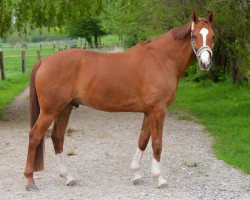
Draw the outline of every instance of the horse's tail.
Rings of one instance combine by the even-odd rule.
[[[40,113],[40,108],[38,99],[35,86],[35,81],[37,70],[38,70],[40,66],[42,61],[40,60],[34,65],[30,78],[30,124],[31,128],[33,127],[37,120]],[[38,145],[36,150],[34,166],[35,171],[40,171],[44,169],[44,137],[43,137]]]

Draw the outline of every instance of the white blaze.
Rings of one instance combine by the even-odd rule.
[[[207,64],[205,65],[209,64],[210,60],[209,62],[210,58],[209,60],[209,52],[207,51],[203,51],[200,56],[202,61],[202,63]],[[203,27],[200,31],[201,36],[202,34],[203,42],[203,47],[208,45],[206,43],[206,38],[208,34],[208,29],[204,28]]]
[[[203,40],[203,46],[206,46],[206,37],[208,34],[208,30],[206,28],[202,28],[200,31],[201,36],[202,34]]]

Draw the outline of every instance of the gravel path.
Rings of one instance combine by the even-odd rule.
[[[69,125],[70,129],[67,135],[64,148],[66,152],[74,150],[76,155],[66,157],[66,162],[70,170],[78,180],[78,185],[71,187],[65,185],[65,180],[58,176],[58,171],[51,139],[46,139],[46,150],[45,171],[34,174],[39,188],[38,192],[28,192],[24,190],[25,180],[23,171],[26,159],[29,127],[28,105],[27,90],[15,100],[5,115],[5,121],[0,121],[0,199],[10,200],[15,199],[86,199],[101,200],[132,199],[150,199],[154,200],[173,199],[206,199],[210,200],[227,199],[250,199],[250,176],[243,173],[229,166],[222,161],[216,159],[211,150],[212,139],[203,131],[203,127],[192,122],[177,120],[171,116],[166,119],[164,130],[162,172],[168,183],[168,187],[162,190],[156,189],[156,181],[151,176],[151,160],[152,156],[151,145],[147,149],[142,161],[142,170],[145,176],[144,185],[132,185],[132,174],[129,170],[129,166],[137,145],[138,135],[142,121],[143,115],[134,113],[109,113],[97,111],[83,106],[73,111]]]

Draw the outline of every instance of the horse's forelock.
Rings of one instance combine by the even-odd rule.
[[[181,40],[185,38],[188,34],[191,34],[191,23],[187,24],[182,27],[176,28],[171,29],[171,31],[175,40]]]

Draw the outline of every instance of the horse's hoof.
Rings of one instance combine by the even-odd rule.
[[[134,185],[143,185],[144,183],[144,181],[142,177],[140,178],[134,179],[133,182]]]
[[[71,179],[67,181],[67,186],[72,186],[76,185],[76,180],[75,179]]]
[[[163,183],[159,183],[157,186],[158,189],[163,189],[167,187],[167,182],[161,182]]]
[[[30,185],[26,185],[25,187],[27,191],[37,191],[38,190],[38,186],[37,188],[36,184],[28,184]]]

